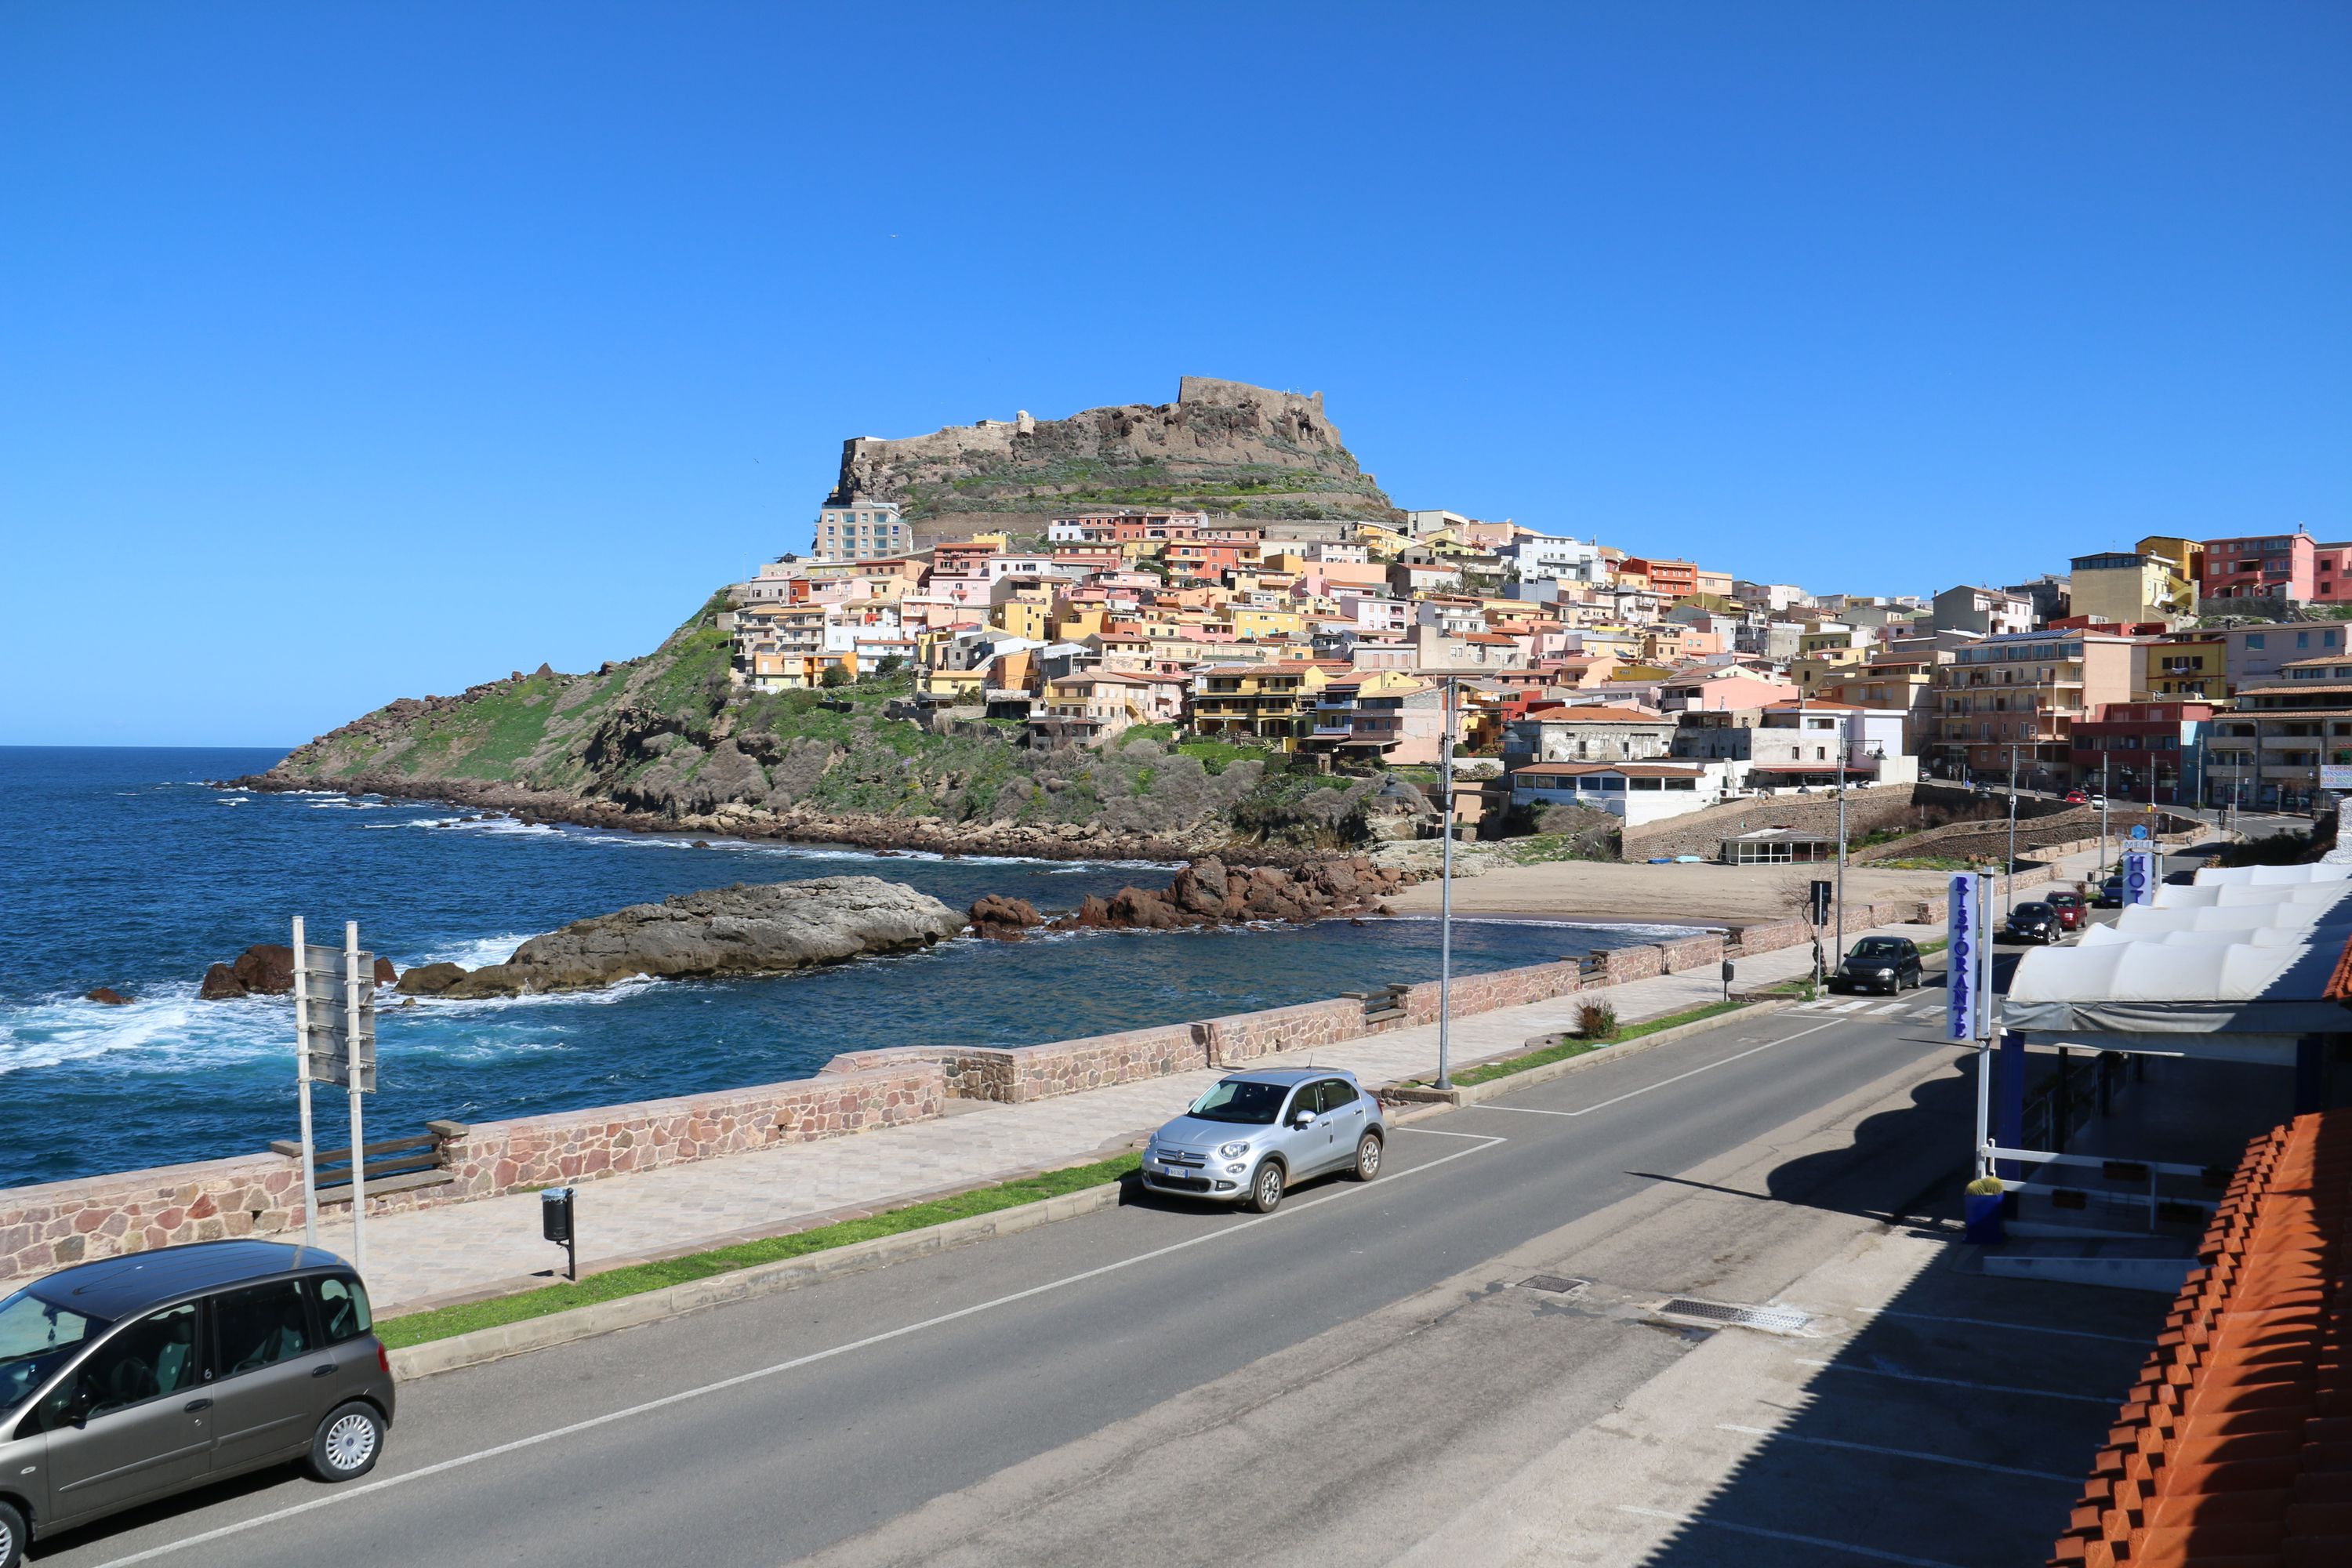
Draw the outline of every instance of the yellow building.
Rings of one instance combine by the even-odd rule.
[[[1227,616],[1235,636],[1251,640],[1302,636],[1306,633],[1306,619],[1300,613],[1292,609],[1235,605],[1228,606]]]
[[[1043,642],[1046,640],[1052,616],[1052,595],[1049,589],[1023,587],[1007,590],[1000,589],[1003,596],[992,607],[990,624],[1013,636]]]
[[[2194,582],[2166,555],[2134,551],[2104,552],[2072,558],[2070,607],[2072,616],[2095,618],[2124,626],[2151,622],[2168,623],[2196,614],[2197,590]]]
[[[1194,672],[1192,686],[1192,728],[1202,735],[1221,735],[1288,752],[1297,750],[1300,741],[1312,731],[1314,710],[1329,678],[1321,665],[1300,661],[1283,661],[1251,667],[1230,664],[1203,665]]]
[[[2219,701],[2226,696],[2228,638],[2223,632],[2177,633],[2136,647],[2135,697],[2151,700],[2180,699]]]

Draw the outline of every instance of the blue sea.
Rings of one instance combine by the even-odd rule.
[[[863,851],[526,825],[430,804],[336,795],[261,795],[206,784],[268,768],[278,751],[0,748],[0,1187],[253,1152],[298,1131],[289,1001],[198,1001],[202,972],[257,942],[286,942],[297,913],[315,942],[340,942],[344,920],[359,921],[363,946],[398,963],[499,962],[528,936],[625,905],[730,883],[866,873],[910,884],[960,909],[990,891],[1056,910],[1127,884],[1162,886],[1171,868],[1145,864],[878,856]],[[458,1003],[425,1000],[379,1016],[379,1089],[366,1105],[371,1140],[418,1132],[426,1120],[483,1121],[806,1077],[838,1052],[929,1042],[1020,1045],[1296,1003],[1435,974],[1438,931],[1425,920],[1186,933],[1075,933],[1008,944],[961,939],[924,952],[772,978],[719,982],[630,982],[600,993]],[[1456,921],[1457,971],[1477,973],[1651,939],[1658,928]],[[341,1136],[339,1089],[320,1093],[321,1142]],[[101,984],[132,998],[120,1008],[80,1000]]]

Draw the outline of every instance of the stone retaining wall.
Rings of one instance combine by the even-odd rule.
[[[1242,1064],[1271,1055],[1435,1022],[1439,987],[1433,981],[1402,988],[1397,1016],[1368,1024],[1362,1000],[1349,997],[1023,1047],[909,1047],[839,1055],[809,1079],[468,1126],[444,1142],[450,1183],[370,1196],[371,1215],[441,1205],[904,1125],[937,1117],[950,1098],[1024,1102],[1152,1078]],[[37,1274],[71,1262],[199,1240],[299,1233],[303,1216],[297,1160],[264,1153],[0,1191],[0,1279]],[[1713,969],[1727,949],[1721,933],[1702,933],[1572,959],[1455,978],[1451,1005],[1456,1016],[1539,1002],[1659,974]],[[1740,952],[1752,953],[1809,942],[1811,930],[1801,921],[1782,921],[1738,932]],[[1941,904],[1881,902],[1850,910],[1861,926],[1941,920]]]

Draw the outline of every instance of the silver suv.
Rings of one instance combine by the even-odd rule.
[[[1244,1202],[1261,1215],[1275,1210],[1289,1185],[1335,1170],[1348,1170],[1361,1182],[1379,1173],[1388,1128],[1379,1101],[1349,1072],[1332,1069],[1279,1069],[1228,1076],[1152,1136],[1141,1164],[1141,1180],[1148,1190],[1225,1203]]]
[[[212,1480],[301,1458],[321,1480],[351,1480],[373,1468],[394,1415],[394,1384],[360,1279],[341,1259],[315,1248],[247,1240],[195,1244],[90,1262],[62,1270],[0,1300],[0,1568],[16,1568],[28,1542]]]

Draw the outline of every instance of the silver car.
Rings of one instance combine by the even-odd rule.
[[[298,1458],[322,1481],[354,1479],[373,1468],[394,1415],[394,1394],[385,1349],[374,1335],[364,1286],[348,1264],[318,1249],[248,1239],[177,1247],[79,1264],[0,1299],[0,1568],[15,1568],[27,1542],[166,1495]]]
[[[1244,1203],[1260,1215],[1276,1210],[1289,1185],[1331,1172],[1347,1170],[1359,1181],[1370,1181],[1380,1171],[1388,1130],[1381,1104],[1349,1072],[1327,1068],[1238,1073],[1224,1079],[1151,1137],[1139,1173],[1147,1190],[1224,1203]]]

